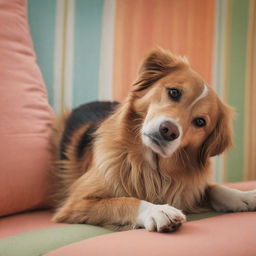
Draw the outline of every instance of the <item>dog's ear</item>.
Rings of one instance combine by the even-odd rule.
[[[219,110],[220,108],[218,119],[215,127],[213,130],[205,140],[202,145],[199,151],[198,158],[200,165],[205,165],[207,161],[208,158],[214,156],[218,155],[222,153],[233,145],[232,140],[232,128],[233,110],[229,107],[221,102],[220,101],[219,107],[220,105]]]
[[[147,88],[160,79],[164,77],[173,71],[179,68],[183,65],[188,65],[188,61],[185,58],[178,56],[173,55],[171,52],[158,48],[150,53],[144,60],[139,70],[138,77],[134,84],[132,85],[136,86],[135,91],[139,91],[143,90]]]

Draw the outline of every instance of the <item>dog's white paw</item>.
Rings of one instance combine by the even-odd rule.
[[[212,203],[213,208],[218,211],[229,212],[237,212],[252,211],[256,210],[256,190],[248,191],[241,191],[233,189],[228,189],[230,190],[225,190],[225,192],[220,195],[218,195],[222,197],[217,199],[219,200],[214,200]]]
[[[186,217],[182,212],[182,211],[171,206],[166,204],[164,205],[156,205],[145,201],[141,201],[139,212],[137,219],[137,224],[139,227],[143,227],[148,230],[150,231],[165,232],[169,232],[174,231],[180,227],[182,223],[186,221]]]

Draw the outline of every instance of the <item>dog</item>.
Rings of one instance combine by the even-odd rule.
[[[220,154],[232,146],[232,108],[222,102],[216,94],[192,68],[186,58],[175,55],[168,51],[161,49],[155,49],[144,60],[139,70],[137,78],[130,93],[123,103],[111,102],[95,102],[83,105],[69,113],[64,114],[57,120],[53,130],[53,136],[54,153],[56,165],[53,171],[55,178],[55,190],[54,195],[56,210],[52,221],[71,223],[86,223],[116,229],[124,230],[138,228],[144,228],[150,231],[169,232],[176,230],[186,221],[185,213],[194,213],[203,211],[210,208],[219,211],[251,211],[256,209],[256,191],[243,192],[220,185],[211,183],[211,167],[210,158]]]

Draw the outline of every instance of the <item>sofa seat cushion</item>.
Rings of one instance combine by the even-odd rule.
[[[48,211],[33,211],[0,218],[0,223],[0,247],[0,255],[9,256],[17,255],[22,256],[24,255],[29,256],[41,255],[55,249],[83,240],[105,234],[113,233],[113,231],[100,227],[83,224],[73,224],[55,223],[51,222],[52,212]],[[223,213],[211,212],[198,214],[192,214],[188,216],[188,221],[192,221],[216,216],[224,214]],[[121,234],[124,232],[117,232]]]
[[[0,218],[0,255],[7,256],[38,256],[60,247],[89,238],[109,233],[113,232],[101,227],[79,224],[74,224],[72,225],[55,223],[51,222],[52,213],[49,211],[36,211]]]
[[[47,211],[39,211],[37,212],[26,213],[2,218],[0,222],[1,237],[0,242],[0,255],[9,256],[17,255],[22,256],[32,256],[47,255],[47,256],[84,255],[161,255],[169,251],[175,252],[175,255],[194,255],[256,255],[255,239],[256,221],[256,213],[242,213],[224,214],[213,212],[201,214],[196,214],[188,216],[189,223],[184,224],[179,231],[173,233],[165,234],[154,233],[143,230],[135,230],[124,232],[115,232],[100,227],[82,224],[57,224],[50,221],[52,213]],[[208,250],[215,253],[209,254]],[[223,250],[223,254],[219,252]],[[7,237],[3,238],[5,234]]]
[[[63,247],[48,253],[44,256],[75,256],[88,255],[99,256],[103,255],[142,256],[170,255],[181,256],[196,256],[200,255],[215,256],[225,256],[230,255],[235,256],[256,255],[256,238],[255,234],[256,226],[256,213],[251,212],[239,213],[227,214],[211,218],[189,222],[183,225],[181,229],[173,233],[156,233],[143,230],[135,230],[111,234],[99,237],[92,238]]]

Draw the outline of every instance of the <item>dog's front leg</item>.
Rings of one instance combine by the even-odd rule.
[[[161,232],[166,231],[173,231],[180,227],[182,223],[186,221],[185,215],[179,210],[169,205],[158,205],[134,198],[124,197],[118,198],[108,198],[86,199],[74,202],[68,201],[57,211],[53,219],[53,220],[57,222],[80,223],[84,223],[109,227],[111,227],[122,229],[129,229],[142,227],[148,230]]]
[[[256,210],[256,190],[248,191],[242,191],[235,189],[230,188],[220,185],[210,185],[208,188],[208,193],[210,200],[210,204],[216,211],[229,212],[251,211],[252,211]]]

